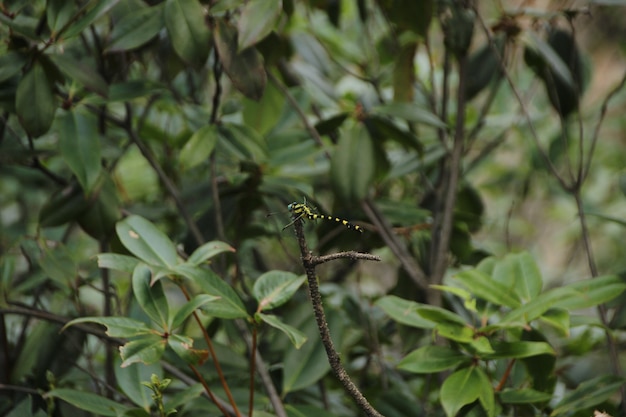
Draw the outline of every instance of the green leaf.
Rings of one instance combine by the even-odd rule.
[[[262,97],[257,101],[246,98],[242,98],[242,116],[245,125],[252,128],[261,135],[265,135],[271,131],[279,121],[283,113],[285,102],[285,97],[274,84],[270,83],[266,87],[263,92]]]
[[[144,364],[152,364],[160,360],[165,350],[167,340],[160,335],[149,335],[140,339],[129,342],[120,348],[120,353],[123,360],[121,366],[124,367],[140,362]]]
[[[393,70],[393,100],[396,102],[411,102],[414,97],[414,89],[409,87],[415,84],[416,75],[415,64],[415,54],[417,50],[418,43],[416,40],[402,45],[396,55]],[[417,5],[417,2],[411,1],[409,2]]]
[[[196,131],[185,144],[181,150],[179,158],[180,165],[182,170],[187,170],[200,164],[208,162],[208,159],[216,145],[218,140],[218,129],[216,125],[206,125]]]
[[[477,373],[480,381],[480,388],[479,401],[483,408],[486,412],[488,417],[495,417],[496,413],[495,396],[494,389],[491,384],[489,378],[483,370],[483,369],[477,367],[475,372]]]
[[[97,132],[96,119],[90,115],[86,115],[75,110],[66,113],[60,120],[59,133],[60,134],[59,145],[60,151],[63,156],[65,161],[71,169],[87,195],[91,194],[92,190],[100,175],[101,169],[101,165],[100,138]]]
[[[168,337],[168,344],[176,354],[188,364],[195,365],[203,363],[208,358],[209,354],[208,350],[197,349],[193,349],[193,339],[189,337],[175,334]]]
[[[102,253],[97,255],[98,265],[99,268],[113,269],[116,270],[129,273],[132,273],[140,261],[136,258],[130,256],[117,254],[113,253]]]
[[[96,69],[80,61],[75,60],[67,55],[57,54],[48,54],[47,56],[64,75],[103,97],[107,97],[108,93],[108,86],[105,80],[96,70]]]
[[[78,408],[101,416],[109,416],[116,417],[121,415],[130,410],[130,407],[124,405],[119,402],[88,392],[64,388],[58,388],[45,393],[44,397],[48,397],[57,398],[69,403]]]
[[[47,3],[46,12],[47,24],[51,31],[53,36],[70,21],[71,18],[75,11],[75,4],[72,2],[68,2],[64,0],[49,0]]]
[[[164,91],[163,85],[151,80],[147,80],[134,80],[112,84],[109,89],[109,95],[107,103],[125,101],[130,101],[134,99],[160,93]]]
[[[415,373],[433,373],[455,368],[460,365],[471,361],[471,358],[455,350],[445,346],[435,346],[429,345],[418,349],[412,352],[403,358],[398,365],[399,369]]]
[[[566,415],[574,411],[590,410],[595,406],[607,400],[625,383],[626,379],[612,375],[603,375],[581,383],[574,391],[567,394],[554,408],[550,416]]]
[[[520,341],[510,342],[494,341],[491,343],[495,352],[491,354],[483,355],[484,358],[489,359],[498,359],[523,358],[545,354],[556,355],[555,351],[553,349],[548,343],[544,342]]]
[[[462,317],[455,313],[446,309],[429,305],[421,305],[418,310],[418,314],[422,317],[433,322],[440,323],[450,323],[462,326],[467,326],[466,321]]]
[[[207,60],[210,47],[210,32],[205,19],[205,13],[201,4],[196,0],[167,0],[165,4],[165,25],[172,43],[174,50],[181,59],[187,63],[198,67],[204,64]]]
[[[174,273],[190,280],[200,287],[203,292],[220,298],[204,306],[202,311],[212,316],[227,319],[244,318],[248,317],[247,311],[241,300],[233,289],[223,280],[210,270],[186,263],[176,266],[173,270]]]
[[[419,313],[419,310],[422,305],[413,301],[403,299],[396,296],[385,296],[376,301],[375,305],[382,309],[384,312],[397,322],[410,326],[425,329],[431,329],[435,327],[435,323],[429,320],[424,319]]]
[[[574,80],[571,72],[567,65],[548,43],[547,43],[532,31],[525,32],[526,36],[522,37],[522,40],[539,55],[544,62],[546,62],[556,76],[570,88],[573,89],[575,88]]]
[[[129,338],[144,335],[153,334],[156,332],[150,328],[143,322],[134,319],[123,317],[82,317],[69,321],[62,329],[62,331],[71,326],[80,323],[96,323],[104,326],[107,328],[106,333],[108,336],[118,338]]]
[[[483,380],[479,374],[478,368],[471,366],[457,371],[448,377],[443,383],[440,390],[440,397],[442,405],[448,417],[456,416],[460,409],[464,406],[472,403],[480,397],[484,389],[482,386]]]
[[[263,96],[263,92],[267,81],[267,77],[263,64],[262,57],[257,50],[251,47],[239,52],[237,39],[238,37],[237,30],[231,25],[221,19],[218,19],[213,31],[218,52],[225,71],[231,80],[235,88],[247,97],[253,100],[258,100]]]
[[[222,149],[233,155],[239,160],[250,160],[260,164],[268,159],[268,152],[266,142],[258,133],[248,126],[232,123],[223,123],[218,128],[220,139],[217,145],[219,149]]]
[[[28,133],[34,137],[40,136],[47,132],[50,128],[54,119],[56,108],[55,98],[52,89],[52,85],[40,62],[36,61],[19,83],[16,93],[16,111],[22,126]]]
[[[187,263],[195,265],[199,265],[206,262],[210,259],[214,257],[219,254],[227,252],[235,252],[236,250],[231,246],[224,242],[218,241],[212,241],[207,243],[206,243],[196,249],[187,260]]]
[[[124,52],[144,45],[156,36],[162,28],[164,24],[163,9],[163,4],[151,7],[144,7],[131,12],[120,19],[120,20],[114,27],[110,37],[111,41],[105,49],[104,53]]]
[[[78,271],[78,266],[72,257],[72,255],[65,245],[60,244],[53,249],[46,246],[43,247],[43,257],[39,260],[39,264],[50,279],[60,284],[61,288],[69,288],[77,277]]]
[[[557,308],[553,308],[548,310],[542,315],[540,319],[544,322],[549,324],[559,331],[560,335],[564,337],[569,337],[570,321],[570,315],[568,310]]]
[[[466,325],[461,325],[456,323],[448,322],[440,322],[435,328],[436,333],[440,336],[457,342],[462,343],[469,344],[473,342],[475,337],[475,331],[471,328]]]
[[[422,124],[433,127],[445,129],[447,126],[441,121],[439,117],[430,110],[420,107],[413,103],[391,103],[384,105],[375,107],[370,111],[373,114],[395,117],[414,123]]]
[[[175,246],[164,233],[159,230],[151,223],[142,217],[136,215],[132,215],[117,223],[116,230],[122,244],[133,254],[148,264],[158,266],[170,268],[177,264],[178,259]]]
[[[4,53],[0,57],[0,83],[8,80],[19,73],[27,63],[28,59],[26,55],[15,51],[2,52]]]
[[[343,201],[354,203],[363,200],[367,195],[374,178],[376,170],[376,156],[372,140],[362,123],[355,123],[342,130],[342,134],[332,156],[330,173],[334,189]]]
[[[211,295],[205,294],[199,294],[191,299],[180,308],[175,314],[169,327],[172,331],[177,328],[197,309],[203,306],[208,303],[212,302],[219,299],[219,297]]]
[[[116,185],[110,177],[107,172],[102,172],[98,186],[93,193],[92,200],[95,199],[87,210],[81,213],[76,219],[83,230],[95,239],[100,241],[104,239],[107,240],[112,236],[116,223],[121,218],[120,203],[117,194]]]
[[[83,15],[73,23],[67,30],[62,33],[62,38],[66,39],[78,35],[86,28],[92,24],[98,19],[104,15],[114,6],[120,1],[118,0],[91,0],[84,4],[84,6],[77,13]]]
[[[289,272],[279,271],[270,271],[260,276],[256,281],[253,288],[253,295],[259,304],[257,311],[263,311],[272,309],[282,305],[289,300],[302,284],[305,280],[305,275],[299,276]]]
[[[238,31],[239,35],[238,44],[238,50],[241,51],[257,43],[267,36],[272,30],[276,24],[282,10],[282,0],[250,0],[243,8],[238,23]]]
[[[594,278],[578,282],[561,287],[549,290],[541,294],[531,301],[518,308],[511,311],[503,317],[500,323],[503,324],[513,323],[524,324],[536,319],[550,309],[558,308],[567,310],[589,308],[608,301],[616,297],[626,289],[626,285],[618,276],[611,275]]]
[[[454,278],[461,283],[469,291],[475,296],[497,305],[502,305],[514,308],[520,306],[520,301],[514,296],[513,283],[506,285],[500,282],[496,281],[486,274],[476,269],[460,271]]]
[[[583,309],[593,307],[611,300],[620,295],[626,288],[626,284],[623,279],[615,275],[607,275],[573,283],[560,288],[569,290],[567,296],[560,298],[554,303],[553,307],[569,310]]]
[[[269,315],[261,313],[257,313],[257,317],[267,324],[281,331],[287,335],[289,339],[296,349],[300,349],[302,345],[306,342],[307,336],[303,333],[297,329],[283,322],[277,317],[274,315]]]
[[[514,291],[522,302],[527,302],[539,295],[542,289],[543,281],[540,271],[533,257],[527,252],[516,254],[509,254],[495,264],[492,276],[494,280],[506,285],[512,282]]]
[[[169,308],[162,285],[161,281],[156,281],[152,286],[152,273],[149,267],[144,264],[138,264],[133,272],[132,281],[133,293],[141,308],[148,316],[152,320],[161,327],[164,331],[172,331],[168,328],[169,320]]]
[[[325,350],[322,344],[318,342],[312,342],[319,340],[319,333],[315,320],[313,316],[309,316],[305,322],[299,326],[299,330],[305,334],[310,343],[306,343],[299,349],[289,349],[284,357],[283,384],[283,395],[291,392],[310,387],[322,378],[330,369]],[[341,346],[341,338],[337,338],[341,333],[341,317],[333,310],[327,310],[327,320],[335,346]]]
[[[147,410],[154,404],[154,400],[151,398],[150,391],[143,386],[141,382],[149,381],[152,375],[156,375],[161,379],[163,376],[163,368],[158,364],[152,364],[148,365],[142,364],[135,364],[124,367],[119,366],[121,362],[118,359],[114,367],[116,382],[124,394],[137,405]]]
[[[548,393],[538,391],[528,388],[522,389],[506,389],[499,393],[499,398],[502,403],[515,404],[530,404],[544,402],[548,401],[552,399],[552,395]]]

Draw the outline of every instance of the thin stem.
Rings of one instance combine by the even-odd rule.
[[[467,79],[467,71],[466,67],[467,59],[465,55],[458,57],[459,76],[458,95],[456,121],[454,143],[451,155],[447,165],[446,172],[448,179],[444,186],[446,190],[446,195],[443,212],[441,218],[441,225],[438,243],[434,249],[435,253],[433,268],[431,272],[431,282],[438,284],[442,279],[446,269],[448,260],[448,251],[452,232],[454,208],[456,203],[458,186],[461,168],[461,159],[464,151],[465,127],[465,113],[466,99],[463,93]]]
[[[241,416],[231,391],[226,380],[222,370],[210,337],[197,312],[193,311],[193,316],[199,328],[202,332],[215,368],[223,388],[233,409],[236,416],[241,417]],[[181,284],[179,287],[188,301],[191,299],[190,295],[186,288]]]
[[[329,363],[334,374],[341,384],[348,395],[352,398],[355,403],[367,416],[374,417],[383,417],[366,399],[351,379],[343,366],[339,355],[334,346],[330,333],[323,306],[316,275],[315,266],[318,262],[311,254],[308,249],[304,235],[302,219],[299,218],[294,221],[294,229],[300,248],[301,254],[301,258],[307,277],[309,293],[319,331],[327,356]]]
[[[226,417],[230,415],[217,398],[212,392],[209,386],[204,378],[197,368],[190,364],[188,365],[200,383],[201,383],[205,391],[211,400],[220,410]],[[235,407],[235,411],[238,416],[240,415]]]
[[[252,348],[250,352],[251,359],[250,360],[250,374],[249,397],[249,409],[248,416],[251,417],[253,416],[254,402],[254,391],[255,373],[256,363],[255,365],[256,357],[257,335],[257,327],[253,325],[252,334]]]

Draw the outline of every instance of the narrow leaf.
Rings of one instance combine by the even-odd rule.
[[[49,130],[53,121],[56,109],[56,105],[50,81],[41,64],[37,60],[31,68],[20,81],[16,91],[16,111],[22,126],[28,133],[34,137],[41,136]]]
[[[257,312],[263,311],[278,307],[289,300],[302,284],[305,280],[305,275],[299,276],[289,272],[279,271],[269,271],[258,278],[255,283],[253,289],[253,295],[259,303]]]
[[[462,271],[453,277],[457,280],[462,283],[464,287],[477,297],[496,305],[501,305],[513,308],[520,306],[520,301],[514,295],[513,286],[515,282],[511,282],[507,284],[502,283],[493,279],[488,275],[476,269]]]
[[[56,54],[49,54],[47,55],[50,59],[59,69],[64,75],[103,97],[107,97],[108,93],[108,86],[105,80],[96,70],[96,69],[82,62],[69,57],[68,55]]]
[[[233,26],[219,19],[214,28],[214,35],[218,52],[225,71],[231,80],[236,89],[249,98],[253,100],[259,100],[262,96],[267,81],[267,77],[261,56],[257,50],[251,47],[239,52],[238,48],[237,31]]]
[[[205,13],[200,3],[196,0],[167,0],[165,4],[165,24],[174,49],[178,56],[184,61],[195,66],[200,66],[204,64],[208,57],[210,42],[210,31],[205,21]]]
[[[261,313],[256,314],[262,321],[271,326],[281,331],[287,335],[289,339],[296,349],[300,349],[307,339],[306,335],[297,329],[283,322],[274,315],[269,315]]]
[[[448,377],[441,386],[440,395],[442,405],[448,417],[456,416],[459,411],[462,407],[475,401],[479,398],[483,389],[481,385],[483,382],[475,367],[471,366],[457,371]]]
[[[150,329],[145,323],[134,319],[123,317],[82,317],[70,321],[60,330],[62,331],[71,326],[80,323],[96,323],[107,327],[106,334],[111,337],[122,338],[129,338],[149,334],[153,334],[154,330]]]
[[[150,335],[126,344],[120,348],[120,353],[123,360],[121,366],[124,367],[140,362],[146,364],[152,364],[160,360],[165,350],[167,340],[159,335]]]
[[[504,259],[496,263],[492,276],[494,280],[504,284],[513,283],[514,290],[522,302],[527,302],[538,295],[541,292],[543,281],[540,271],[533,257],[527,252],[507,255]]]
[[[138,264],[133,273],[132,280],[133,293],[143,311],[157,324],[165,331],[171,331],[168,326],[169,307],[163,289],[161,281],[156,281],[151,287],[152,274],[149,268],[144,264]]]
[[[392,103],[375,107],[370,113],[400,118],[413,123],[423,124],[437,128],[446,128],[446,126],[435,113],[429,110],[421,107],[413,103]]]
[[[165,267],[173,267],[177,262],[177,256],[176,249],[174,245],[167,236],[146,219],[136,215],[132,215],[117,223],[116,230],[122,244],[133,254],[148,264]]]
[[[78,408],[101,416],[107,416],[116,417],[124,414],[130,410],[130,407],[124,405],[119,402],[88,392],[64,388],[58,388],[45,393],[43,397],[48,397],[57,398],[69,403]]]
[[[433,373],[455,368],[461,364],[470,362],[471,358],[458,352],[459,351],[443,346],[433,346],[429,345],[416,350],[412,352],[403,358],[398,365],[398,368],[407,371],[417,373]]]
[[[172,348],[176,354],[188,364],[194,365],[201,364],[206,361],[209,356],[209,351],[205,349],[193,349],[193,339],[189,337],[175,334],[170,336],[168,339],[168,346]]]
[[[408,300],[403,299],[396,296],[385,296],[374,303],[388,315],[396,321],[403,324],[414,327],[425,329],[431,329],[435,327],[435,323],[429,320],[424,319],[418,312],[421,304]]]
[[[282,8],[282,0],[252,0],[243,7],[238,23],[238,30],[239,34],[238,45],[239,52],[259,42],[272,31],[280,15]]]
[[[84,6],[77,12],[82,15],[82,16],[73,23],[69,28],[59,35],[66,39],[75,36],[79,34],[98,19],[104,15],[120,1],[118,0],[90,0],[84,4]]]
[[[162,28],[164,23],[163,12],[163,5],[156,5],[158,6],[140,8],[132,12],[125,16],[115,25],[111,34],[111,41],[105,50],[105,53],[120,52],[131,50],[141,46],[148,42],[156,36]]]
[[[622,377],[611,375],[603,375],[587,381],[580,384],[575,390],[571,392],[562,399],[553,410],[550,416],[564,415],[574,411],[590,409],[595,406],[607,400],[624,384],[626,380]]]
[[[175,314],[169,327],[173,330],[177,328],[197,309],[203,306],[208,303],[212,302],[219,299],[219,297],[211,295],[205,294],[199,294],[190,300],[181,307]]]
[[[59,140],[59,146],[61,154],[81,185],[84,191],[88,196],[92,191],[100,175],[101,169],[101,165],[100,161],[101,155],[100,138],[97,132],[96,121],[94,117],[85,115],[75,110],[67,113],[61,118],[61,122],[59,128],[60,139]]]
[[[199,265],[205,262],[219,254],[227,252],[235,252],[234,248],[226,243],[219,241],[213,241],[206,243],[196,249],[187,260],[187,263],[195,265]]]
[[[132,273],[137,265],[140,261],[136,258],[130,256],[117,254],[113,253],[104,253],[97,255],[98,265],[99,268],[113,269],[116,270],[129,273]]]
[[[339,142],[333,153],[331,161],[331,176],[333,187],[341,199],[346,202],[358,202],[365,198],[374,179],[376,168],[376,156],[372,140],[362,123],[355,123],[343,129]]]
[[[216,125],[206,125],[196,131],[184,145],[180,153],[179,161],[182,169],[185,170],[192,168],[202,163],[206,163],[214,148],[218,140],[218,130]]]
[[[547,354],[550,355],[555,355],[555,351],[553,349],[548,343],[544,342],[521,341],[511,342],[505,342],[493,341],[492,345],[495,352],[491,354],[484,355],[484,358],[489,359],[498,359],[523,358]]]
[[[212,316],[229,319],[248,317],[247,311],[241,300],[233,289],[223,280],[210,270],[186,263],[174,267],[173,272],[194,282],[206,294],[220,298],[207,304],[202,309],[202,311]]]

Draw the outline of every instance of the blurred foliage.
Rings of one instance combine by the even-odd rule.
[[[558,6],[550,9],[495,7],[469,0],[14,0],[0,3],[0,300],[0,414],[10,416],[188,416],[203,415],[350,416],[362,414],[333,377],[308,299],[288,205],[294,201],[336,221],[304,219],[308,246],[317,254],[353,251],[376,254],[383,262],[334,260],[318,268],[329,330],[347,371],[373,406],[384,416],[516,415],[590,416],[595,409],[626,416],[619,354],[626,324],[625,178],[623,74],[608,87],[596,70],[602,57],[586,47],[580,29],[624,13],[624,1],[594,1],[593,9]],[[343,219],[364,229],[362,234],[344,228]],[[597,32],[593,44],[605,45]]]

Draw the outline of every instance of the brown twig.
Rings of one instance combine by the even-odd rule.
[[[202,332],[203,336],[208,348],[216,371],[223,388],[236,416],[241,417],[241,415],[222,370],[210,337],[197,312],[193,311],[193,316],[199,328]],[[188,302],[192,298],[186,288],[182,285],[179,286]],[[208,385],[203,382],[203,386],[208,390]],[[194,369],[194,373],[198,376],[199,374]],[[224,411],[220,406],[220,410]],[[218,403],[215,404],[219,407]],[[212,395],[210,399],[213,399]]]
[[[341,362],[340,356],[336,350],[333,343],[323,307],[322,300],[317,281],[315,266],[321,263],[320,258],[312,255],[308,249],[304,235],[302,219],[298,218],[294,220],[294,228],[301,252],[301,258],[307,277],[309,293],[321,339],[325,349],[329,363],[334,374],[350,397],[354,400],[355,404],[368,416],[373,417],[383,417],[367,400],[363,395],[347,373]],[[365,259],[367,254],[363,254],[354,252],[347,252],[340,256],[333,258],[329,255],[325,260],[335,259],[343,257],[358,259]],[[371,260],[376,260],[374,256]]]

